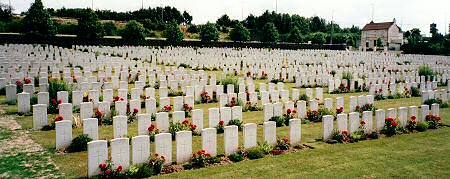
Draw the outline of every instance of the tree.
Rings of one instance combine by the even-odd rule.
[[[143,26],[143,25],[138,22],[134,20],[130,20],[126,25],[123,31],[122,32],[122,38],[129,41],[133,41],[140,42],[145,41],[145,39],[146,33],[145,35],[146,30]]]
[[[13,16],[12,12],[13,10],[14,9],[10,6],[2,3],[0,3],[0,21],[7,22],[5,21],[10,21]]]
[[[213,41],[217,41],[219,38],[219,33],[215,25],[211,23],[208,22],[208,23],[204,25],[201,27],[201,31],[200,36],[201,36],[201,40],[205,42]]]
[[[110,21],[103,24],[104,35],[109,36],[116,36],[117,34],[117,29],[118,31],[117,27],[114,22]]]
[[[29,35],[37,37],[51,37],[55,35],[56,33],[56,29],[53,22],[50,18],[50,17],[49,13],[45,10],[41,0],[35,0],[35,2],[33,3],[25,14],[26,15],[23,20],[24,26],[24,31]]]
[[[301,43],[303,41],[301,33],[299,29],[295,26],[294,26],[290,32],[288,38],[289,42],[297,43]]]
[[[376,41],[376,46],[379,47],[383,47],[384,45],[383,44],[383,40],[380,38],[379,37]]]
[[[163,37],[165,37],[167,42],[168,41],[171,44],[175,44],[180,42],[183,40],[184,36],[184,34],[183,34],[178,26],[178,24],[174,21],[173,21],[167,25],[165,30],[163,33]]]
[[[249,29],[253,29],[257,27],[256,26],[257,21],[255,16],[251,14],[243,21],[245,22],[243,22],[245,27]]]
[[[315,17],[312,17],[310,21],[311,21],[310,24],[310,28],[312,32],[326,32],[326,24],[325,20],[317,16],[313,16]]]
[[[98,16],[92,10],[88,10],[87,12],[81,15],[80,19],[78,19],[78,29],[77,34],[76,34],[78,38],[90,40],[95,40],[100,38],[103,37],[104,32],[103,27],[99,20]]]
[[[236,41],[234,42],[239,41],[239,42],[248,41],[250,38],[250,33],[242,24],[238,22],[235,26],[231,31],[229,36],[231,40]]]
[[[269,22],[264,25],[264,26],[261,33],[261,41],[264,42],[277,42],[279,39],[279,35],[278,31],[273,23]]]
[[[220,26],[229,27],[231,26],[231,20],[227,14],[222,15],[218,20],[217,18],[216,24]]]
[[[191,24],[192,20],[193,20],[193,18],[188,12],[184,11],[182,15],[184,20],[183,19],[184,23],[189,24]]]
[[[326,41],[326,34],[322,32],[316,32],[309,35],[311,36],[309,38],[313,44],[319,44],[321,45],[325,43]]]

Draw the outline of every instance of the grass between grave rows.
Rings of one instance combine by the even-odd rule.
[[[422,162],[407,157],[401,158],[392,158],[393,161],[389,161],[389,158],[381,158],[382,165],[373,161],[385,155],[385,151],[401,150],[403,147],[391,147],[396,144],[410,148],[416,147],[415,139],[419,140],[422,135],[424,142],[428,142],[427,137],[431,137],[435,134],[436,141],[441,142],[443,146],[447,146],[447,151],[436,151],[440,154],[445,154],[450,157],[450,152],[448,148],[450,131],[448,128],[444,129],[440,129],[429,134],[413,134],[399,137],[389,138],[385,138],[378,141],[367,141],[354,144],[342,145],[331,145],[318,141],[322,135],[322,123],[302,124],[302,142],[317,148],[315,149],[278,157],[267,157],[263,159],[255,161],[247,161],[235,164],[225,166],[215,167],[200,170],[181,172],[180,174],[168,175],[166,176],[185,177],[189,178],[200,176],[209,177],[215,174],[219,177],[233,177],[234,175],[244,177],[250,173],[249,177],[268,177],[277,175],[286,176],[307,175],[314,176],[319,173],[325,177],[327,174],[320,173],[326,169],[335,167],[340,170],[345,171],[350,171],[357,170],[359,173],[351,172],[348,174],[342,173],[342,176],[366,176],[361,174],[368,174],[368,172],[359,172],[367,167],[385,169],[391,163],[407,163]],[[62,154],[54,152],[55,144],[55,131],[32,131],[32,116],[19,116],[15,118],[24,130],[30,130],[32,138],[48,150],[55,154],[53,157],[57,166],[68,177],[84,177],[87,173],[87,152],[69,153]],[[375,107],[383,109],[403,107],[407,107],[413,105],[420,106],[421,98],[404,98],[379,101],[375,101]],[[263,111],[257,112],[247,112],[243,113],[244,123],[258,123],[258,141],[263,142]],[[345,109],[348,113],[349,105],[349,97],[353,96],[366,95],[366,93],[328,94],[324,93],[324,98],[332,98],[335,106],[335,98],[340,96],[344,97],[345,103]],[[204,115],[204,128],[208,127],[208,108],[219,107],[218,103],[206,104],[195,105],[195,109],[203,109]],[[101,126],[99,129],[99,138],[109,140],[113,138],[113,130],[112,126]],[[137,122],[128,125],[128,137],[137,136]],[[193,152],[197,151],[201,149],[201,137],[196,135],[193,139]],[[224,146],[223,133],[218,136],[218,154],[224,154]],[[444,119],[444,123],[450,124],[450,109],[441,109],[441,115]],[[289,127],[281,127],[277,129],[277,137],[289,136]],[[430,152],[431,149],[424,148],[425,155],[433,160],[435,152]],[[10,114],[17,112],[17,105],[7,107],[6,111]],[[82,128],[74,128],[72,137],[76,137],[82,133]],[[358,152],[349,154],[336,152],[340,150],[360,151]],[[379,150],[365,148],[372,148],[380,142],[383,144]],[[242,132],[239,133],[239,144],[243,146],[243,139]],[[175,146],[175,142],[173,142],[173,161],[176,156]],[[293,85],[292,83],[286,83],[286,89],[291,89]],[[376,159],[373,158],[372,153],[380,152]],[[412,144],[401,142],[406,137],[405,141],[413,140]],[[5,96],[0,96],[0,102],[5,100]],[[151,152],[155,150],[153,142],[151,145]],[[311,173],[301,173],[303,168],[306,171]],[[389,176],[396,177],[392,171]],[[258,86],[261,81],[253,82]],[[301,93],[305,93],[305,89],[301,88]],[[393,170],[397,171],[397,167],[393,166]],[[49,118],[55,116],[49,114]],[[400,153],[408,153],[409,150]],[[334,166],[338,164],[342,164],[342,166]],[[420,170],[426,170],[423,166]],[[401,172],[398,176],[403,176]],[[361,160],[359,164],[357,159]],[[348,162],[339,162],[344,160]],[[365,177],[373,177],[369,175]]]

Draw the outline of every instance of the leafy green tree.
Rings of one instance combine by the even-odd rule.
[[[13,15],[12,13],[13,9],[11,6],[1,3],[0,4],[0,21],[7,22],[5,21],[10,21],[12,19]]]
[[[118,31],[117,27],[114,22],[110,21],[103,24],[104,35],[109,36],[116,36]]]
[[[310,36],[309,38],[313,44],[319,44],[321,45],[325,43],[326,41],[326,34],[322,32],[315,32],[317,33],[313,33],[308,36]]]
[[[215,25],[211,23],[208,22],[208,23],[202,26],[201,29],[200,36],[202,41],[207,42],[213,41],[217,41],[219,38],[219,33]]]
[[[298,43],[304,42],[303,41],[302,35],[299,29],[295,25],[290,32],[288,38],[289,42]]]
[[[77,34],[76,34],[78,38],[85,39],[93,40],[98,39],[102,37],[104,33],[102,24],[101,24],[97,15],[92,10],[88,10],[86,13],[82,14],[80,18],[78,20],[78,29]]]
[[[122,38],[128,41],[142,42],[145,41],[146,34],[146,30],[141,23],[138,22],[134,20],[132,20],[128,22],[122,32]]]
[[[311,23],[310,21],[310,26],[311,32],[326,32],[326,21],[323,19],[317,16],[315,16],[310,19]]]
[[[173,21],[167,25],[165,30],[163,33],[163,37],[165,37],[167,41],[171,44],[175,44],[180,42],[183,40],[184,36],[184,35],[181,31],[178,25],[175,21]]]
[[[41,0],[35,0],[35,2],[33,3],[25,14],[25,16],[23,20],[24,26],[24,31],[29,35],[37,37],[50,37],[54,36],[57,32],[53,22],[50,17],[49,13],[45,10],[43,4]]]
[[[193,18],[188,12],[184,11],[182,15],[184,20],[183,19],[184,23],[189,24],[191,24],[192,20],[193,20]]]
[[[380,38],[379,37],[376,41],[376,46],[379,47],[383,47],[383,40]]]
[[[248,41],[250,38],[250,32],[240,23],[238,23],[231,31],[229,35],[230,39],[236,42],[237,41],[242,42],[244,41]]]
[[[277,29],[273,23],[269,22],[264,25],[264,26],[261,33],[261,41],[264,42],[277,42],[279,39],[279,34]]]
[[[231,20],[227,14],[222,15],[218,20],[217,18],[216,24],[220,26],[229,27],[231,26]]]

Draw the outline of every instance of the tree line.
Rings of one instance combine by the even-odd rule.
[[[407,41],[407,44],[402,45],[401,50],[405,52],[403,53],[414,54],[439,55],[450,55],[450,34],[444,35],[439,32],[435,23],[431,23],[430,26],[430,31],[431,37],[425,37],[421,35],[421,31],[419,29],[415,28],[404,33],[404,36]]]

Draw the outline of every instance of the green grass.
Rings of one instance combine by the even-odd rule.
[[[54,176],[55,166],[45,161],[48,160],[42,157],[45,156],[49,157],[49,154],[43,154],[45,155],[35,153],[31,154],[25,153],[20,152],[20,153],[12,155],[8,155],[0,156],[0,178],[35,178],[38,176],[48,176],[46,177]]]
[[[275,157],[267,157],[258,160],[248,161],[222,166],[218,166],[166,175],[160,177],[203,178],[229,178],[233,177],[246,178],[272,178],[281,176],[289,178],[310,177],[333,177],[338,176],[343,178],[358,177],[370,178],[395,177],[437,177],[448,176],[450,172],[450,143],[448,139],[450,128],[432,130],[422,133],[417,133],[376,140],[343,145],[342,144],[334,145],[326,144],[316,140],[321,139],[322,131],[322,123],[302,124],[302,142],[314,147],[314,150],[308,150]],[[70,178],[87,176],[87,152],[83,152],[62,154],[54,152],[55,140],[55,131],[32,131],[32,116],[20,116],[15,118],[22,128],[31,132],[31,137],[49,151],[60,171]],[[421,97],[375,101],[375,107],[382,109],[405,107],[413,105],[420,106]],[[263,111],[243,113],[244,123],[258,123],[257,129],[258,141],[263,142]],[[344,97],[345,103],[345,111],[348,112],[350,96],[366,95],[367,93],[325,94],[323,98],[332,98],[334,107],[336,97]],[[195,109],[203,109],[204,127],[208,127],[208,108],[219,107],[219,103],[195,105]],[[99,131],[99,138],[109,140],[113,138],[112,126],[100,126]],[[201,136],[193,136],[193,152],[201,150]],[[218,154],[224,154],[224,145],[223,134],[219,134],[217,144]],[[440,113],[446,124],[450,124],[450,109],[441,109]],[[137,123],[128,125],[128,136],[137,136]],[[282,137],[289,135],[289,127],[279,127],[277,131],[277,136]],[[73,138],[82,133],[82,128],[73,128]],[[6,111],[12,113],[17,110],[17,105],[7,107]],[[267,83],[267,80],[254,80],[255,88],[258,88],[260,82]],[[239,132],[239,144],[243,145],[243,133]],[[285,83],[285,89],[291,89],[294,83]],[[176,159],[175,142],[173,142],[173,159]],[[219,82],[221,72],[210,72],[215,73]],[[153,142],[151,143],[151,152],[155,151]],[[306,89],[302,88],[300,92],[304,95]],[[438,164],[437,168],[430,167]],[[0,102],[5,97],[1,96]]]
[[[11,137],[12,133],[12,131],[8,129],[1,127],[0,128],[0,140],[9,139]]]

